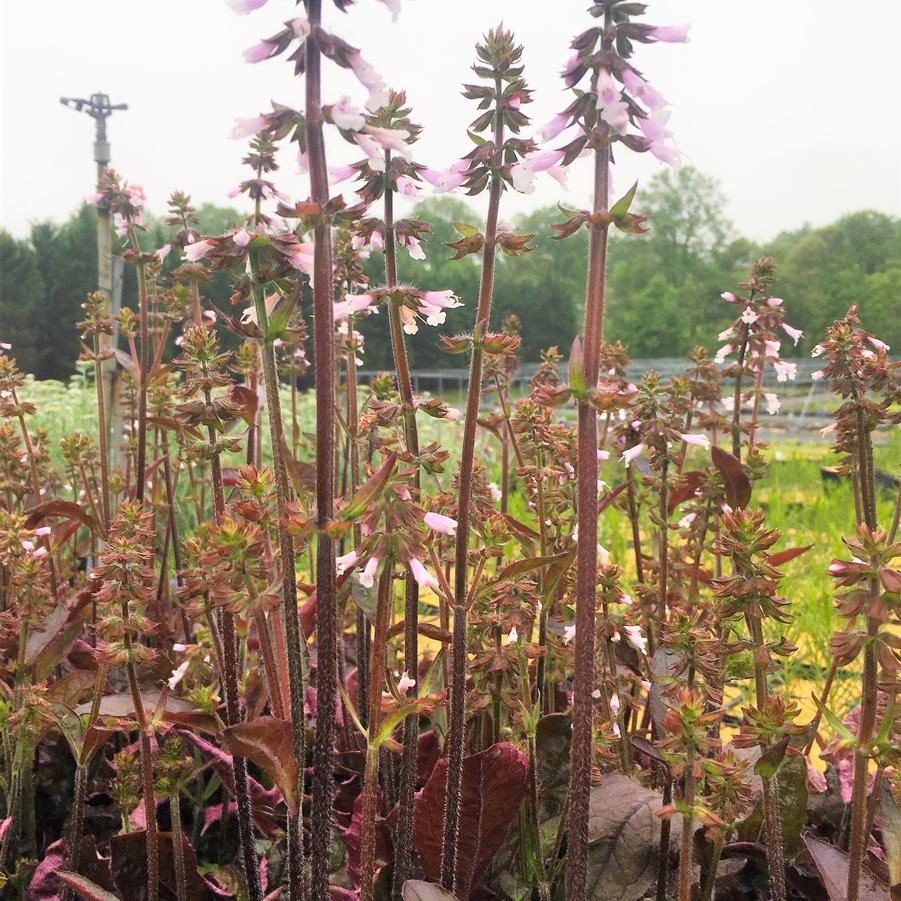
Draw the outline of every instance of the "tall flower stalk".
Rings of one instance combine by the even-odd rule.
[[[337,651],[337,595],[334,545],[326,527],[332,517],[335,485],[335,368],[330,221],[328,211],[329,189],[323,130],[321,90],[321,52],[317,39],[308,39],[304,46],[305,94],[305,133],[310,175],[311,201],[316,210],[313,238],[314,250],[313,297],[316,416],[316,488],[317,678],[317,727],[313,748],[311,897],[320,899],[327,895],[332,826],[335,719],[338,684]],[[321,24],[321,0],[306,0],[309,27],[314,35]]]
[[[573,102],[538,132],[547,141],[568,130],[569,140],[562,149],[525,156],[513,178],[528,189],[535,172],[566,166],[585,152],[593,157],[593,202],[591,210],[573,211],[567,221],[554,227],[563,239],[585,225],[590,233],[584,321],[581,340],[574,341],[570,364],[570,391],[578,406],[577,462],[577,524],[575,653],[570,792],[568,798],[567,899],[582,901],[586,896],[590,778],[592,766],[593,707],[592,694],[594,689],[598,514],[598,433],[595,401],[603,336],[606,283],[607,242],[610,224],[626,232],[643,232],[642,217],[629,213],[635,186],[613,206],[609,205],[611,146],[616,141],[635,151],[650,151],[661,160],[672,162],[678,155],[667,142],[670,134],[661,123],[665,101],[629,62],[635,42],[685,40],[685,29],[661,29],[631,21],[633,6],[608,0],[591,6],[591,14],[602,21],[576,37],[571,46],[575,52],[562,74],[567,87],[574,89],[588,76],[588,90],[577,90]],[[641,135],[627,134],[630,123],[640,128]]]
[[[481,144],[469,154],[465,185],[473,195],[488,186],[488,208],[483,235],[477,235],[474,229],[461,240],[471,242],[466,252],[481,252],[481,279],[473,333],[458,481],[457,527],[454,562],[454,612],[448,736],[448,763],[441,874],[442,883],[449,891],[454,887],[459,829],[464,748],[466,679],[467,608],[469,591],[468,559],[474,454],[478,414],[482,390],[483,344],[488,333],[498,238],[498,219],[507,159],[516,159],[515,151],[505,145],[505,126],[516,132],[526,118],[518,110],[520,103],[529,99],[529,93],[522,78],[521,47],[514,44],[513,34],[498,26],[476,49],[480,62],[475,71],[491,84],[487,86],[467,86],[464,96],[479,100],[484,112],[470,126],[475,133],[492,128],[492,140]]]

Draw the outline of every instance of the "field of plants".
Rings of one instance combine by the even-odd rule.
[[[222,234],[202,234],[189,195],[171,194],[166,246],[146,247],[143,189],[106,168],[94,199],[136,275],[139,302],[113,316],[103,290],[82,298],[82,362],[72,383],[36,382],[17,368],[14,345],[0,344],[0,705],[0,894],[32,901],[136,899],[586,901],[797,899],[855,901],[901,898],[901,826],[899,766],[901,366],[855,304],[816,339],[813,381],[829,394],[826,425],[804,442],[765,428],[798,374],[790,298],[778,296],[778,260],[761,256],[741,284],[721,286],[731,320],[715,356],[698,346],[677,375],[628,377],[629,351],[604,329],[608,232],[641,241],[646,220],[634,207],[636,188],[609,196],[615,156],[642,152],[676,164],[665,99],[637,67],[657,42],[684,43],[686,28],[647,24],[644,3],[605,0],[589,5],[583,29],[562,52],[566,108],[533,130],[520,45],[502,25],[483,34],[464,94],[477,109],[460,142],[466,154],[442,170],[417,162],[418,113],[336,32],[352,0],[304,0],[282,30],[247,50],[247,63],[288,57],[303,89],[303,109],[282,106],[236,125],[247,173],[238,190],[255,211]],[[491,316],[495,256],[528,254],[533,237],[501,226],[504,196],[578,164],[594,167],[593,192],[584,209],[561,208],[555,238],[589,233],[584,323],[568,348],[547,347],[527,386],[512,388],[528,320]],[[447,255],[480,261],[478,296],[398,280],[398,255],[421,260],[429,222],[401,216],[403,200],[427,188],[483,196],[485,221],[458,223]],[[469,363],[468,390],[443,397],[414,393],[407,339],[423,329]],[[354,326],[376,314],[389,321],[393,369],[362,381],[363,338]],[[278,147],[288,147],[309,175],[309,197],[290,198],[278,189]],[[329,89],[334,66],[351,71],[369,96],[360,104]],[[324,131],[360,151],[354,165],[329,169]],[[471,309],[471,331],[445,333],[446,310]],[[215,306],[204,293],[213,278],[228,280],[232,304]],[[362,262],[382,258],[384,279],[367,279]],[[251,13],[267,0],[228,0],[237,13]],[[352,203],[336,186],[352,182]]]

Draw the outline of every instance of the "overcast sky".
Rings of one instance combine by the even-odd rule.
[[[61,95],[84,96],[100,90],[130,107],[110,120],[113,166],[130,181],[145,185],[149,207],[160,214],[172,189],[186,190],[199,202],[229,203],[226,194],[243,176],[240,161],[246,143],[226,140],[234,119],[267,110],[270,98],[301,107],[302,86],[282,59],[251,66],[241,60],[242,49],[277,31],[295,12],[292,0],[272,0],[252,15],[236,16],[222,0],[0,0],[0,69],[2,73],[0,226],[22,236],[33,220],[65,218],[93,189],[93,121],[58,104]],[[728,211],[740,232],[759,240],[805,223],[826,224],[846,212],[868,207],[901,216],[901,0],[650,0],[649,23],[692,25],[690,44],[640,46],[635,63],[672,104],[670,126],[687,161],[718,179],[730,200]],[[325,25],[361,49],[392,86],[405,88],[424,131],[415,159],[440,169],[470,149],[464,126],[474,117],[473,105],[459,95],[479,34],[503,20],[525,46],[526,76],[536,99],[526,110],[538,126],[567,103],[559,77],[571,37],[590,25],[586,0],[405,0],[396,24],[382,3],[361,0],[344,16],[325,0]],[[546,177],[532,196],[505,195],[504,210],[509,214],[561,200],[568,205],[588,205],[588,163],[578,162],[565,195]],[[647,156],[621,153],[615,179],[619,193],[636,177],[646,180],[661,166]],[[349,92],[362,103],[364,93],[345,73],[325,67],[325,102]],[[285,157],[278,185],[292,196],[307,196],[307,182]],[[330,165],[358,158],[339,142],[330,146]]]

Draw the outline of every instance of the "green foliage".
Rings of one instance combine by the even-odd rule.
[[[28,243],[13,238],[8,232],[0,231],[0,340],[12,344],[16,351],[20,366],[26,371],[36,371],[38,338],[40,331],[38,320],[44,288],[36,252]]]
[[[611,235],[605,338],[624,342],[633,357],[682,357],[693,345],[718,346],[716,335],[730,320],[731,311],[719,296],[740,281],[751,260],[764,251],[777,262],[777,292],[790,304],[792,323],[806,332],[797,352],[805,356],[829,324],[857,302],[870,328],[891,345],[901,346],[901,319],[896,315],[901,292],[901,219],[868,210],[850,214],[830,226],[783,232],[762,248],[739,236],[725,214],[726,199],[717,182],[690,166],[675,172],[663,170],[639,191],[632,207],[648,217],[648,235]],[[95,236],[96,210],[85,203],[64,224],[36,223],[27,242],[4,233],[0,239],[0,339],[11,342],[21,367],[39,378],[64,379],[73,372],[79,346],[74,325],[81,317],[80,303],[96,283]],[[582,318],[588,233],[584,228],[565,240],[553,240],[550,226],[564,217],[554,206],[514,218],[513,226],[518,233],[534,233],[533,250],[512,259],[500,254],[497,265],[491,327],[495,329],[513,312],[522,320],[522,359],[535,362],[541,349],[556,344],[565,354]],[[451,197],[431,197],[412,209],[411,216],[430,222],[433,231],[422,240],[427,260],[414,262],[403,248],[399,253],[399,280],[424,288],[455,291],[465,306],[448,311],[443,333],[454,334],[470,329],[479,289],[479,255],[454,261],[446,244],[460,237],[454,225],[478,223],[479,215],[464,201]],[[449,356],[440,350],[436,330],[425,325],[409,341],[411,365],[417,369],[465,366],[465,357]],[[365,368],[379,370],[393,366],[387,316],[376,315],[357,325],[366,337]],[[222,234],[243,219],[236,209],[205,203],[198,209],[201,233]],[[149,216],[141,244],[151,251],[166,243],[172,230],[158,217]],[[223,309],[229,306],[227,276],[218,273],[202,290],[207,300]],[[364,267],[373,287],[384,284],[383,254],[375,252]],[[134,270],[126,266],[122,304],[135,307],[136,293]],[[174,253],[164,264],[167,271],[180,264]]]

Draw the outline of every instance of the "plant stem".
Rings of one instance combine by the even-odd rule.
[[[335,721],[337,686],[337,596],[333,541],[324,528],[333,516],[335,421],[335,362],[332,302],[332,269],[329,224],[325,210],[330,196],[322,125],[321,78],[321,56],[318,41],[310,40],[305,42],[305,113],[312,202],[318,206],[319,216],[314,229],[314,261],[313,294],[316,413],[316,494],[317,540],[316,574],[317,590],[317,725],[313,750],[312,859],[311,898],[319,900],[327,897],[333,810],[333,776]],[[307,17],[314,35],[321,25],[321,0],[307,0]]]
[[[273,342],[265,340],[260,347],[267,406],[278,515],[278,533],[282,580],[281,591],[281,615],[284,621],[287,656],[290,711],[294,755],[299,764],[299,797],[303,795],[303,777],[306,754],[303,671],[304,638],[301,634],[297,598],[295,554],[293,540],[285,526],[290,498],[290,487],[285,456],[288,449],[284,434],[277,370]],[[305,885],[302,810],[301,804],[295,815],[288,816],[289,890],[291,901],[300,901],[305,895]],[[254,286],[255,303],[259,325],[264,334],[268,334],[268,323],[262,287]],[[272,685],[278,684],[273,655]],[[264,621],[265,637],[268,644],[268,629]],[[274,689],[271,694],[280,693],[280,689]]]
[[[866,820],[867,777],[870,759],[866,749],[875,728],[877,713],[877,652],[875,640],[880,625],[877,618],[867,615],[867,636],[863,650],[863,667],[859,724],[853,767],[847,897],[848,901],[858,901],[860,889],[860,876],[867,839]],[[856,417],[858,469],[862,512],[866,527],[872,533],[876,528],[876,510],[872,452],[870,435],[866,428],[862,398],[857,397]],[[870,597],[874,601],[880,591],[878,579],[870,579],[869,591]]]
[[[414,852],[412,833],[413,829],[413,804],[417,772],[416,765],[418,734],[418,717],[411,716],[404,719],[399,792],[398,821],[395,836],[395,862],[391,896],[396,901],[401,901],[404,882],[412,876]],[[413,391],[406,346],[399,309],[395,302],[389,302],[389,325],[398,389],[403,406],[404,434],[407,453],[415,459],[414,487],[418,490],[421,485],[420,469],[418,464],[419,442]],[[408,567],[405,576],[404,640],[404,663],[407,676],[418,682],[418,621],[419,587]],[[384,205],[385,243],[385,271],[387,286],[391,289],[397,285],[396,244],[394,229],[393,192],[389,180],[385,186]],[[385,151],[386,169],[390,167],[390,151]],[[418,688],[415,684],[410,691],[411,696],[418,695]]]
[[[566,880],[567,901],[587,901],[588,830],[593,722],[592,696],[595,667],[595,641],[598,502],[597,413],[585,397],[578,404],[577,458],[578,535],[576,569],[576,619],[573,715]],[[605,224],[591,226],[583,342],[584,376],[589,390],[597,384],[604,317],[608,228]],[[598,125],[602,144],[594,150],[594,215],[606,213],[609,202],[609,150],[606,126]]]
[[[177,792],[170,796],[170,815],[172,826],[172,836],[177,893],[177,901],[187,901],[188,897],[182,826],[181,821],[180,796]]]
[[[448,762],[441,870],[441,882],[446,889],[453,892],[456,873],[456,852],[458,842],[465,732],[467,601],[467,567],[474,454],[478,413],[481,394],[483,351],[482,340],[488,329],[493,289],[499,207],[503,183],[500,171],[504,139],[504,113],[500,108],[495,112],[494,149],[484,241],[480,286],[471,356],[460,461],[455,552],[454,612],[450,696],[448,718]],[[495,82],[495,96],[499,105],[503,104],[501,78],[497,76]]]
[[[678,877],[678,901],[692,901],[692,889],[693,875],[692,871],[694,819],[690,812],[694,809],[696,791],[695,764],[695,749],[693,744],[686,749],[685,768],[684,804],[689,813],[683,814],[683,818]]]
[[[368,730],[368,741],[363,788],[363,801],[361,825],[361,901],[372,901],[374,894],[376,843],[376,818],[379,789],[379,746],[376,741],[381,719],[381,701],[385,678],[387,638],[392,601],[393,562],[389,556],[382,563],[383,569],[379,579],[377,605],[370,664]]]

